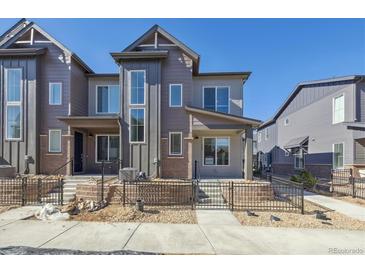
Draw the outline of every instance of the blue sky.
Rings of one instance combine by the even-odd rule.
[[[108,53],[122,50],[141,35],[154,24],[159,24],[169,32],[201,55],[200,72],[216,71],[251,71],[252,75],[245,85],[244,115],[264,120],[270,118],[294,88],[297,82],[356,74],[365,74],[365,20],[361,19],[29,19],[34,21],[61,42],[77,54],[92,68],[97,72],[117,72],[117,67]],[[0,19],[0,32],[3,33],[19,19]]]

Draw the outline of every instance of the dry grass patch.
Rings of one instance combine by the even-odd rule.
[[[19,207],[20,206],[12,205],[10,206],[0,206],[0,213],[2,213],[15,208]]]
[[[174,209],[164,207],[150,206],[145,206],[144,212],[140,212],[131,206],[111,205],[97,211],[91,212],[83,211],[76,215],[71,216],[70,220],[83,221],[113,222],[135,222],[158,223],[174,223],[195,224],[197,223],[195,211],[188,207],[182,207]]]
[[[313,228],[339,229],[360,230],[365,230],[365,222],[354,219],[320,206],[316,204],[305,201],[305,214],[285,212],[259,211],[253,211],[259,216],[247,216],[246,212],[234,212],[234,214],[241,224],[247,226],[256,226],[279,227]],[[328,220],[322,220],[316,219],[316,211],[318,210],[324,212],[328,218]],[[271,221],[269,217],[273,215],[280,218],[280,221]]]
[[[365,199],[355,198],[354,198],[350,196],[337,196],[339,197],[334,197],[334,198],[347,202],[360,206],[365,207]]]

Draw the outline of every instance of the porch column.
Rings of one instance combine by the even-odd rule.
[[[252,128],[247,128],[245,131],[245,151],[244,170],[244,179],[248,180],[252,180],[253,178],[253,168],[252,164],[253,160],[253,132]]]

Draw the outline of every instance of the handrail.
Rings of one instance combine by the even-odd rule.
[[[51,174],[50,174],[43,178],[44,179],[48,179],[46,178],[56,175],[53,173],[55,173],[69,164],[69,163],[73,163],[73,162],[74,159],[72,157],[70,160],[63,164],[59,167],[51,172]],[[71,171],[73,174],[73,164],[72,165],[72,171]]]

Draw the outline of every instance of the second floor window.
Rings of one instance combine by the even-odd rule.
[[[97,89],[97,113],[119,113],[119,108],[120,104],[119,97],[119,86],[117,85],[108,85],[104,86],[98,86]]]
[[[229,113],[229,87],[204,87],[203,90],[203,107],[206,109],[216,111],[218,112]]]
[[[21,138],[22,122],[21,124],[22,108],[22,69],[5,69],[5,74],[6,110],[6,140],[20,140]]]
[[[170,84],[169,89],[169,106],[172,107],[181,107],[182,105],[182,84]]]
[[[144,105],[145,103],[145,71],[131,71],[130,74],[130,104],[133,105]]]
[[[333,101],[333,123],[337,123],[344,122],[345,118],[345,102],[344,95],[340,95],[340,96],[334,98]]]
[[[141,108],[133,108],[135,109],[130,109],[130,142],[135,143],[139,143],[144,142],[144,138],[145,132],[144,133],[145,127],[145,109]]]
[[[62,83],[49,83],[49,104],[52,105],[61,105],[62,103]]]

